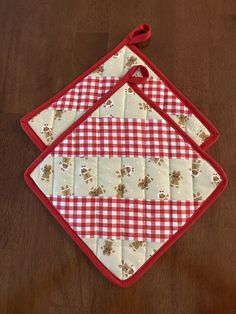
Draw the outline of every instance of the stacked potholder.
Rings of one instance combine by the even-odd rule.
[[[111,51],[104,57],[62,90],[55,96],[28,114],[22,119],[21,124],[25,131],[31,138],[34,143],[42,150],[46,148],[51,143],[80,117],[98,100],[115,85],[122,76],[134,65],[143,65],[149,70],[149,79],[141,87],[146,96],[159,105],[172,119],[178,123],[195,142],[205,149],[214,143],[218,137],[218,131],[194,105],[184,96],[173,85],[161,72],[135,45],[147,41],[151,35],[150,25],[142,24],[131,32]]]
[[[55,97],[25,117],[22,122],[24,128],[38,146],[45,149],[25,172],[25,178],[27,183],[67,232],[105,276],[119,286],[126,287],[135,281],[163,254],[166,249],[190,227],[220,194],[227,184],[227,178],[223,170],[198,144],[206,148],[216,139],[218,132],[195,107],[170,84],[167,80],[133,44],[147,39],[150,35],[150,30],[146,25],[142,25],[129,34],[114,50],[83,75]]]

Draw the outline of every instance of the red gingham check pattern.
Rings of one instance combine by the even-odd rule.
[[[51,104],[50,108],[60,110],[70,110],[83,111],[87,110],[107,92],[118,82],[119,78],[113,77],[106,77],[102,78],[96,77],[86,77],[83,81],[79,82],[75,87],[71,89],[64,95],[55,102]]]
[[[172,200],[167,201],[153,200],[130,199],[106,197],[76,197],[54,196],[49,196],[49,199],[56,209],[75,232],[81,237],[114,239],[148,241],[158,241],[162,242],[167,240],[173,234],[187,221],[201,204],[201,202],[191,201],[176,201]]]
[[[137,86],[143,91],[146,96],[150,98],[153,102],[158,103],[161,109],[165,111],[167,113],[173,115],[181,115],[188,116],[192,115],[192,113],[189,108],[184,105],[170,90],[160,79],[148,79],[145,84],[141,84]]]
[[[185,142],[181,136],[163,120],[151,120],[123,118],[124,119],[105,117],[107,118],[88,118],[82,123],[60,143],[56,146],[53,152],[53,156],[85,156],[94,157],[99,156],[112,157],[141,157],[148,158],[152,157],[167,158],[175,158],[194,159],[201,158],[197,152],[191,148],[189,144]]]
[[[50,108],[60,110],[70,110],[83,111],[87,110],[106,93],[117,83],[119,79],[115,77],[105,77],[101,78],[97,77],[92,77],[88,76],[82,81],[78,83],[75,87],[71,89],[57,101],[51,104]],[[144,84],[137,85],[143,92],[148,97],[154,102],[158,103],[163,110],[169,114],[176,115],[183,115],[188,116],[192,115],[191,111],[167,88],[160,79],[150,79]]]

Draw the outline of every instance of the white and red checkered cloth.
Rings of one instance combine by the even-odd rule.
[[[164,242],[173,234],[190,218],[197,208],[201,205],[201,201],[186,201],[166,200],[168,201],[123,198],[101,197],[86,197],[64,196],[49,196],[50,200],[55,207],[65,220],[78,235],[83,238],[100,238],[111,239],[134,240],[156,242]]]
[[[101,77],[103,78],[88,76],[82,81],[78,83],[75,87],[71,89],[64,95],[56,101],[51,104],[49,108],[57,110],[66,110],[85,111],[89,109],[92,105],[109,91],[120,79],[116,77]],[[178,115],[191,116],[192,114],[191,110],[187,107],[179,100],[161,80],[157,79],[153,79],[149,78],[145,84],[139,84],[138,86],[144,93],[148,97],[154,102],[158,104],[164,111],[171,115]]]
[[[165,120],[150,120],[126,118],[113,118],[109,117],[99,118],[92,118],[90,117],[83,122],[62,141],[57,145],[53,151],[53,156],[87,156],[91,157],[95,156],[118,157],[140,157],[149,158],[158,156],[160,158],[171,158],[196,159],[200,157],[198,153],[186,142],[182,138]]]
[[[93,77],[88,76],[84,80],[80,82],[74,87],[70,89],[67,93],[51,104],[49,108],[57,110],[65,110],[86,111],[98,100],[106,93],[118,82],[119,78],[115,77],[107,77],[101,78],[97,77]]]

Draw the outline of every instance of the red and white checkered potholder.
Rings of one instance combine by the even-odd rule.
[[[149,78],[145,83],[140,86],[145,95],[158,105],[199,145],[204,149],[208,148],[211,144],[215,142],[218,136],[218,131],[188,99],[184,96],[177,89],[161,72],[135,45],[143,42],[150,38],[151,34],[151,30],[149,26],[145,24],[139,26],[131,32],[110,52],[104,57],[76,79],[55,96],[25,116],[21,122],[23,128],[37,146],[42,150],[48,146],[90,108],[97,101],[114,86],[123,75],[134,65],[144,65],[148,68],[149,74]]]
[[[148,77],[148,70],[142,66],[134,66],[112,88],[66,131],[55,140],[30,166],[25,173],[26,182],[62,226],[102,273],[114,283],[122,287],[128,286],[137,280],[201,215],[220,194],[227,184],[226,175],[219,165],[202,149],[154,102],[149,99],[138,86],[145,85]],[[139,71],[139,77],[135,74]]]

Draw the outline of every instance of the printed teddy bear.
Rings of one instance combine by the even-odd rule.
[[[202,201],[202,196],[200,192],[196,192],[198,193],[193,193],[193,197],[194,201]]]
[[[53,132],[52,128],[49,127],[48,124],[44,124],[42,128],[41,134],[43,134],[48,142],[51,140],[53,140]]]
[[[183,129],[185,129],[186,122],[190,119],[188,117],[183,115],[179,115],[178,118],[178,122],[177,122],[179,126]]]
[[[122,183],[120,184],[119,185],[115,187],[116,193],[117,191],[116,196],[118,198],[120,198],[124,196],[125,192],[127,192],[127,190],[124,184]]]
[[[61,170],[64,171],[68,170],[70,166],[71,167],[72,166],[71,159],[70,157],[62,157],[62,161],[59,162],[59,163],[61,166]]]
[[[105,193],[106,191],[107,190],[103,189],[103,185],[97,187],[96,188],[94,187],[92,187],[89,193],[90,196],[95,197],[96,197]]]
[[[66,185],[61,187],[61,191],[63,196],[72,196],[73,194],[73,192],[72,194],[68,185]]]
[[[140,110],[149,111],[149,112],[153,110],[152,109],[147,103],[143,102],[144,103],[139,103],[138,105]]]
[[[183,177],[181,175],[180,171],[178,171],[174,170],[171,174],[170,172],[170,185],[171,187],[175,187],[178,188],[181,180]]]
[[[200,139],[201,139],[202,143],[209,138],[209,136],[205,131],[201,130],[197,133],[197,134]]]
[[[168,200],[169,198],[169,194],[164,192],[163,190],[160,190],[158,196],[159,200]]]
[[[218,173],[214,173],[212,176],[211,180],[211,184],[218,185],[220,183],[221,179]]]
[[[112,108],[114,105],[111,99],[108,99],[103,106],[105,108]]]
[[[140,179],[139,180],[138,187],[140,187],[143,191],[144,189],[148,190],[149,188],[150,183],[153,181],[153,177],[152,179],[148,173],[145,177],[146,178]]]
[[[86,184],[90,183],[88,182],[93,182],[93,180],[92,176],[90,172],[91,172],[91,168],[86,167],[86,165],[82,165],[80,171],[80,176],[82,176]]]
[[[153,162],[158,165],[160,166],[164,163],[164,159],[162,158],[158,158],[152,157],[154,158],[150,158],[149,157],[148,162]]]
[[[64,112],[64,110],[58,109],[56,111],[55,109],[54,120],[61,120],[62,116]]]
[[[41,177],[41,180],[49,181],[50,180],[50,176],[52,172],[52,166],[47,164],[46,165],[45,164],[43,168],[41,168],[41,169],[43,173]]]
[[[112,246],[113,245],[113,241],[111,240],[105,240],[105,244],[100,248],[103,250],[103,255],[105,255],[109,256],[113,253],[115,252],[115,251]]]
[[[139,248],[144,247],[146,243],[144,242],[146,241],[135,241],[133,242],[128,246],[133,249],[134,252],[136,252]]]
[[[202,171],[200,169],[201,164],[201,160],[199,160],[193,159],[192,164],[192,168],[188,169],[192,172],[192,177],[197,177]]]
[[[133,174],[134,170],[134,168],[128,165],[123,165],[121,169],[117,171],[116,172],[118,178],[126,176],[131,176]]]
[[[127,263],[122,260],[122,264],[118,265],[119,267],[120,269],[121,267],[122,273],[126,276],[124,277],[128,277],[128,276],[133,274],[135,270],[134,271],[134,266],[132,265],[129,266]]]
[[[129,58],[128,56],[127,61],[125,65],[127,68],[130,68],[137,63],[137,58],[133,56],[130,57]]]

